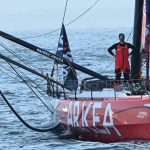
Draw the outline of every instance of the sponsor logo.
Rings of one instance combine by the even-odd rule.
[[[102,102],[89,102],[87,103],[86,101],[82,102],[78,101],[72,101],[69,103],[68,110],[68,115],[67,122],[68,120],[68,125],[74,127],[81,127],[79,128],[88,127],[96,127],[94,128],[101,127],[105,129],[98,129],[94,131],[97,132],[98,130],[99,134],[101,132],[104,134],[111,134],[109,130],[109,128],[113,128],[115,132],[116,132],[118,136],[121,136],[120,132],[118,130],[114,125],[113,118],[113,113],[111,107],[111,103],[107,103],[105,107],[102,107]],[[93,129],[92,129],[93,131],[95,130]]]
[[[137,118],[138,118],[142,119],[147,118],[147,112],[139,112],[137,116]]]

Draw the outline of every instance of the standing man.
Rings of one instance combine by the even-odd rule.
[[[130,67],[128,59],[130,55],[132,55],[135,50],[135,48],[132,44],[128,43],[127,43],[123,40],[125,40],[125,36],[122,32],[121,34],[120,32],[119,37],[120,42],[115,44],[108,48],[108,52],[113,56],[115,57],[115,71],[116,77],[115,79],[117,83],[120,83],[120,78],[123,71],[124,76],[124,80],[129,80],[130,68]],[[115,54],[111,51],[114,49],[116,50]],[[129,53],[129,48],[133,50],[130,52]]]

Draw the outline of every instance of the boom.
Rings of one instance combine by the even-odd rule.
[[[73,66],[75,69],[85,73],[99,79],[104,80],[109,80],[108,78],[93,71],[77,64],[66,59],[58,56],[50,52],[45,50],[45,49],[40,48],[34,45],[20,39],[8,34],[4,32],[0,31],[0,36],[9,40],[25,47],[36,52],[48,57],[49,58],[50,58],[57,62],[58,63],[64,63],[64,64]]]

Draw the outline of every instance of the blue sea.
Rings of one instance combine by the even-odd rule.
[[[57,150],[61,149],[62,150],[100,150],[98,149],[107,150],[142,150],[140,149],[146,150],[150,149],[150,142],[146,141],[136,141],[113,143],[108,144],[97,142],[82,141],[71,139],[59,139],[57,135],[53,132],[39,133],[31,130],[27,128],[19,121],[6,104],[0,96],[0,150],[51,150],[49,149]],[[70,47],[74,61],[75,62],[81,65],[104,75],[114,75],[114,58],[107,53],[107,48],[118,41],[118,34],[121,32],[125,33],[127,42],[132,42],[132,28],[109,28],[73,30],[69,28],[67,31]],[[52,115],[43,104],[20,78],[16,74],[9,64],[4,61],[0,59],[0,88],[16,111],[21,115],[24,120],[30,124],[35,127],[40,127],[48,125],[52,122]],[[51,74],[54,61],[34,52],[16,44],[2,38],[0,38],[0,43],[7,47],[7,50],[0,46],[0,52],[4,55],[21,63],[29,66],[39,72],[44,74],[48,73]],[[47,50],[54,53],[56,52],[59,36],[59,31],[52,33],[53,29],[43,29],[39,30],[19,31],[8,32],[20,38],[38,46]],[[46,90],[46,81],[36,76],[17,67],[13,66],[21,75],[34,90],[42,100],[44,102],[54,100],[45,94]],[[78,71],[77,74],[78,74],[79,81],[89,76]]]

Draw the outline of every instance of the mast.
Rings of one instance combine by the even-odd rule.
[[[68,60],[68,59],[63,58],[56,55],[50,52],[45,50],[45,49],[40,48],[34,45],[20,39],[8,34],[4,32],[0,31],[0,36],[14,42],[27,48],[34,51],[35,52],[39,53],[51,59],[52,59],[58,63],[63,63],[67,65],[72,66],[76,69],[82,72],[92,76],[99,79],[104,80],[109,80],[108,78],[93,71],[77,64]]]
[[[144,0],[135,0],[135,7],[134,22],[134,26],[133,41],[133,45],[135,46],[136,50],[132,56],[131,61],[131,78],[134,79],[138,79],[139,77],[139,73],[141,69],[141,64],[140,60],[141,62],[140,56],[141,42],[142,26],[143,10]]]

